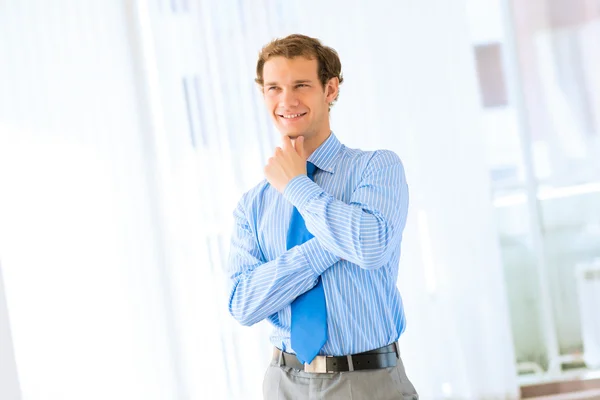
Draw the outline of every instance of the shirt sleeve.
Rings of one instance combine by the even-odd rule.
[[[293,179],[286,187],[283,194],[298,210],[304,218],[307,228],[327,250],[365,269],[377,269],[387,264],[392,254],[392,250],[399,248],[406,221],[408,206],[408,189],[403,166],[398,156],[390,151],[382,150],[374,153],[363,172],[360,182],[354,191],[348,204],[334,198],[306,176],[300,176]]]
[[[232,316],[243,325],[249,326],[259,322],[288,305],[297,297],[315,286],[318,278],[326,269],[338,262],[340,258],[323,248],[317,238],[313,238],[302,244],[287,251],[272,261],[266,262],[257,242],[256,236],[250,227],[240,201],[234,213],[235,224],[232,237],[228,265],[228,276],[230,281],[229,310]]]

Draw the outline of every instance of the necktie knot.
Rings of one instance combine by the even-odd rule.
[[[309,162],[307,162],[307,176],[312,180],[314,180],[314,174],[317,168],[313,163]]]

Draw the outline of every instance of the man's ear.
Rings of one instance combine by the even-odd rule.
[[[328,103],[329,103],[333,102],[336,98],[339,92],[339,78],[335,77],[330,79],[327,83],[326,88],[326,93],[327,97],[326,98]]]

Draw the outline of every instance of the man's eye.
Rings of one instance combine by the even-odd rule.
[[[277,87],[273,86],[271,87],[270,87],[266,90],[271,91],[278,89]]]
[[[308,85],[306,84],[298,84],[297,87],[299,88],[304,87],[308,87]]]

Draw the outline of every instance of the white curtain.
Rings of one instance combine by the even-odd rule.
[[[77,0],[38,1],[7,0],[0,3],[0,215],[0,257],[17,370],[23,400],[183,399],[179,391],[174,328],[165,285],[165,239],[161,236],[151,137],[131,44],[128,10],[123,1],[81,2]]]

